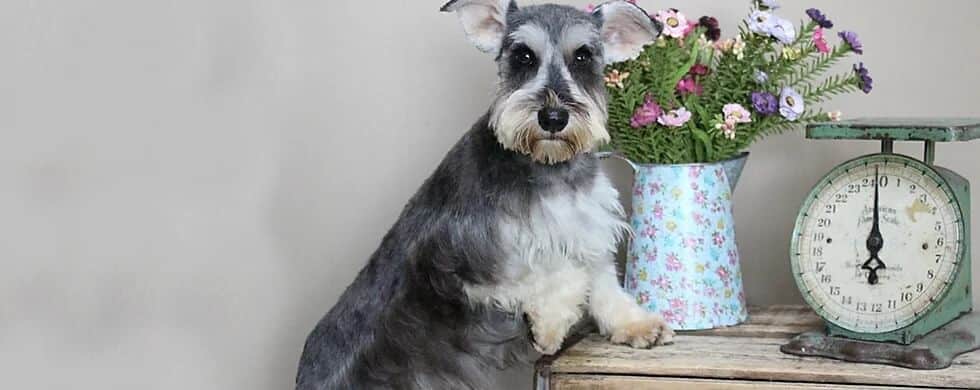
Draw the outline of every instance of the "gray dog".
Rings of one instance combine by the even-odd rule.
[[[661,318],[643,309],[618,285],[614,257],[617,243],[628,230],[617,193],[589,151],[610,138],[604,126],[607,117],[603,70],[606,64],[633,58],[659,35],[660,26],[638,7],[622,0],[601,5],[591,14],[567,6],[539,5],[520,8],[511,0],[453,0],[441,10],[458,14],[468,39],[480,50],[495,55],[500,77],[497,94],[489,109],[452,149],[412,199],[354,282],[309,335],[300,361],[296,387],[300,390],[349,389],[484,389],[490,373],[533,357],[531,346],[543,355],[557,352],[569,330],[587,311],[611,341],[642,348],[670,342],[673,334]]]

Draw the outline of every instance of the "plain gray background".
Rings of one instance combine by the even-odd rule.
[[[314,0],[91,0],[85,1],[7,0],[0,3],[0,337],[0,389],[290,389],[304,336],[352,279],[413,192],[465,129],[488,107],[496,72],[490,58],[468,45],[454,16],[438,14],[439,0],[414,1]],[[825,106],[843,110],[846,116],[980,116],[979,1],[786,1],[780,14],[794,20],[806,18],[802,9],[818,5],[841,27],[860,31],[876,86],[874,94],[845,96]],[[789,236],[800,200],[820,176],[841,161],[876,150],[874,143],[805,141],[798,131],[757,143],[736,197],[738,229],[748,298],[751,304],[800,303],[787,263]],[[677,7],[692,15],[711,14],[721,18],[728,37],[750,2],[694,0],[669,3],[642,0],[647,9]],[[980,184],[980,144],[940,145],[938,161]],[[621,185],[629,185],[624,167],[610,164]],[[512,383],[526,383],[527,370],[510,374]],[[899,151],[919,154],[917,146],[899,146]]]

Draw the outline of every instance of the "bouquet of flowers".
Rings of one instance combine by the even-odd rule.
[[[791,129],[796,125],[819,121],[839,120],[841,112],[822,112],[813,107],[835,95],[859,90],[869,94],[872,89],[872,80],[863,62],[855,65],[850,73],[822,77],[832,66],[850,55],[863,53],[863,47],[856,33],[847,30],[837,33],[838,45],[827,42],[834,23],[818,9],[807,9],[808,20],[798,26],[776,15],[777,5],[774,0],[757,0],[734,38],[722,39],[718,21],[709,15],[693,21],[676,9],[662,10],[650,16],[663,25],[662,34],[658,41],[646,47],[635,59],[609,66],[605,80],[609,93],[609,128],[612,138],[611,147],[636,163],[670,164],[720,161],[733,157],[762,137]]]

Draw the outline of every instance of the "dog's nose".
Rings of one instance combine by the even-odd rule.
[[[567,126],[569,119],[569,113],[567,110],[558,108],[548,108],[538,111],[538,121],[541,128],[550,133],[556,133],[562,131]]]

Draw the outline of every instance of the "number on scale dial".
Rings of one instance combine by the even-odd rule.
[[[885,332],[902,328],[912,323],[943,295],[955,275],[962,236],[962,221],[948,188],[930,169],[917,161],[897,155],[881,155],[847,163],[827,176],[808,203],[807,211],[797,222],[798,237],[794,240],[792,264],[805,299],[826,319],[843,328],[858,332]]]

